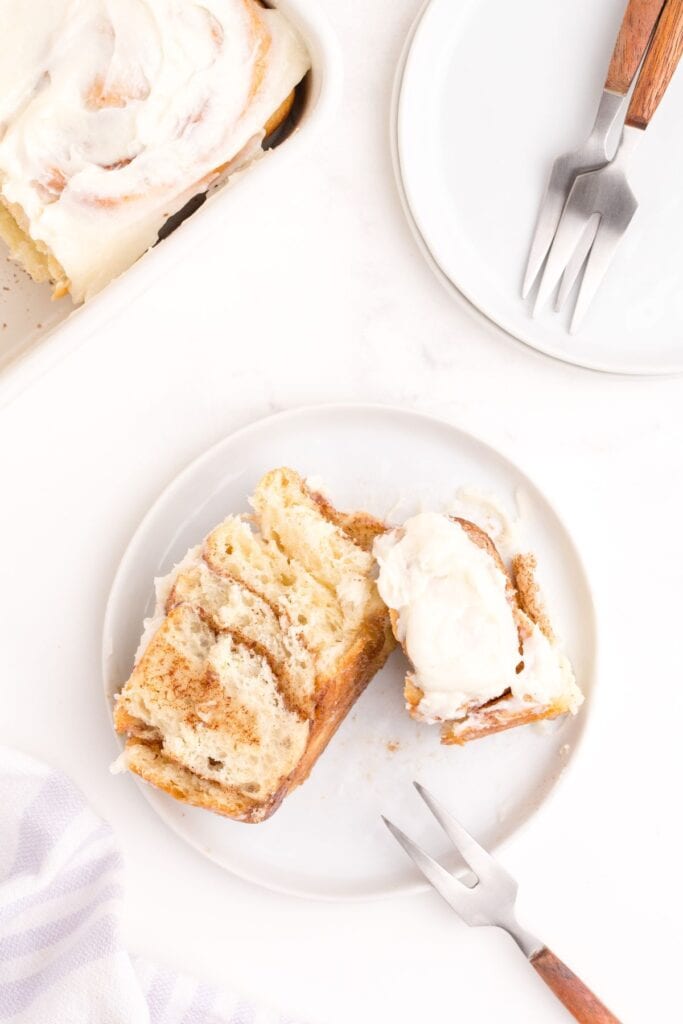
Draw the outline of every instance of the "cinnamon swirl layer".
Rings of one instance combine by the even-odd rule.
[[[163,224],[227,167],[232,168],[252,154],[274,114],[282,108],[309,68],[309,57],[297,32],[279,12],[264,8],[254,0],[66,0],[5,0],[0,62],[0,231],[14,254],[37,279],[52,279],[58,295],[68,289],[76,302],[91,297],[153,245]]]
[[[283,468],[269,472],[260,482],[251,500],[253,515],[233,515],[224,520],[158,584],[156,614],[147,621],[132,673],[117,698],[114,717],[117,730],[128,738],[121,765],[177,798],[244,821],[258,822],[272,814],[286,794],[302,782],[356,699],[387,657],[393,645],[388,614],[377,593],[369,538],[383,531],[383,525],[364,514],[340,514],[291,470]]]

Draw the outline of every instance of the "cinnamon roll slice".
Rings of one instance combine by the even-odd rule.
[[[120,0],[7,0],[0,52],[0,233],[14,258],[38,281],[52,281],[56,297],[69,292],[76,303],[91,297],[154,245],[165,222],[217,179],[254,158],[264,138],[288,116],[295,90],[310,67],[309,55],[296,29],[278,12],[251,0]]]
[[[391,611],[392,629],[412,665],[403,685],[407,710],[415,720],[441,725],[441,743],[458,745],[520,725],[577,713],[584,699],[570,664],[552,630],[535,578],[536,559],[531,555],[516,555],[508,569],[491,538],[477,525],[465,519],[425,511],[407,520],[401,527],[379,536],[373,548],[379,564],[378,590]]]
[[[252,498],[253,516],[229,516],[157,586],[157,612],[147,624],[133,671],[117,699],[114,718],[117,730],[127,736],[122,766],[181,800],[243,821],[257,822],[269,817],[288,793],[308,777],[309,772],[353,704],[394,646],[388,612],[377,592],[370,546],[384,526],[363,513],[346,515],[337,511],[291,470],[279,469],[264,476]]]

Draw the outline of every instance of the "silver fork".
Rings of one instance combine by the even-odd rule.
[[[539,975],[580,1024],[619,1024],[618,1020],[561,960],[539,940],[519,925],[515,913],[517,883],[505,870],[419,783],[414,782],[416,789],[477,879],[471,887],[458,879],[416,844],[394,824],[383,816],[384,823],[421,872],[452,909],[470,926],[497,926],[506,931],[514,940]]]
[[[552,243],[571,186],[577,174],[603,166],[608,162],[607,142],[611,130],[616,122],[650,39],[665,0],[630,0],[625,11],[612,55],[594,124],[589,136],[582,146],[557,158],[553,166],[542,202],[528,259],[522,290],[522,298],[527,297],[540,271]]]
[[[549,299],[561,276],[565,274],[556,304],[558,310],[568,298],[587,253],[586,265],[570,326],[572,333],[577,330],[601,283],[617,248],[639,205],[626,177],[626,168],[671,80],[683,51],[683,0],[667,0],[642,66],[627,112],[621,143],[613,162],[600,169],[578,175],[569,194],[547,261],[534,308],[535,313]]]

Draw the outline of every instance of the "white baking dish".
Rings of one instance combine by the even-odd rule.
[[[279,145],[211,194],[205,203],[166,238],[85,305],[76,308],[68,297],[52,302],[50,286],[37,284],[8,257],[4,245],[0,242],[0,406],[6,403],[66,354],[74,349],[122,306],[164,274],[164,270],[200,243],[207,234],[229,218],[231,204],[237,202],[244,189],[262,189],[283,160],[296,158],[310,143],[336,103],[341,82],[341,63],[337,43],[315,0],[274,0],[268,5],[278,7],[301,31],[311,55],[312,69],[308,77],[296,130]]]

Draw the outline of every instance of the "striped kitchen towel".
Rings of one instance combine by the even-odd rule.
[[[289,1019],[241,1000],[235,994],[214,988],[145,961],[131,958],[121,943],[119,922],[123,895],[123,861],[111,828],[91,811],[80,792],[66,776],[23,755],[0,747],[0,1020],[18,1024],[295,1024]]]

